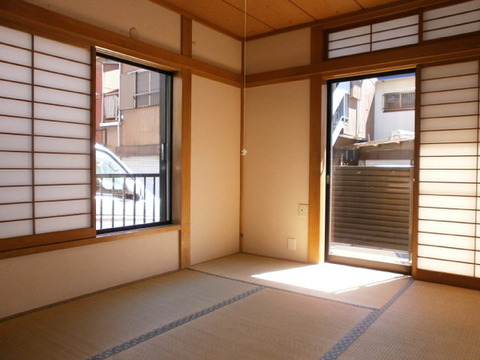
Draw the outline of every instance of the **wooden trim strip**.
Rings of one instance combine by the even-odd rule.
[[[32,50],[33,54],[38,54],[43,55],[47,57],[59,59],[71,62],[82,65],[89,68],[90,64],[82,61],[70,58],[59,56],[55,54],[43,52],[44,51],[39,51],[34,49]],[[35,69],[44,70],[42,67],[35,67]],[[33,34],[34,36],[38,37],[40,37],[34,34]],[[66,44],[69,45],[71,44]]]
[[[424,21],[433,21],[441,19],[443,20],[452,17],[460,15],[468,14],[476,12],[480,9],[479,8],[475,8],[477,9],[463,11],[441,16],[438,16]],[[458,5],[462,3],[463,2],[459,2],[457,3],[452,4],[454,5]],[[464,2],[468,2],[471,0],[464,0]],[[431,10],[433,9],[428,9]]]
[[[141,63],[146,65],[171,71],[176,71],[184,69],[188,69],[194,74],[241,88],[243,81],[242,75],[226,69],[180,54],[109,31],[51,11],[19,0],[3,0],[0,4],[0,20],[4,26],[29,32],[44,37],[69,44],[87,48],[94,46],[99,51],[104,54],[118,57],[119,53],[130,57],[132,61],[137,62],[142,59]],[[48,19],[47,23],[42,19]]]
[[[97,108],[96,110],[97,103],[96,99],[97,89],[96,69],[97,65],[97,56],[95,48],[91,46],[90,51],[90,125],[90,185],[90,201],[91,217],[90,215],[91,228],[96,231],[96,151],[95,147],[96,139],[96,116]]]
[[[51,90],[60,91],[66,93],[76,94],[80,95],[89,96],[89,98],[91,94],[87,92],[83,92],[79,91],[66,89],[58,87],[47,86],[45,85],[33,84],[34,87],[39,88],[47,89]],[[67,106],[69,107],[76,108],[72,106],[71,106]]]
[[[416,280],[420,280],[425,281],[443,284],[457,286],[479,290],[480,290],[480,278],[477,278],[465,276],[432,271],[429,270],[417,269],[413,276]]]
[[[322,138],[321,134],[322,124],[321,120],[322,116],[322,78],[318,76],[311,79],[310,84],[310,133],[309,166],[309,206],[308,229],[308,263],[319,263],[321,259],[324,259],[324,246],[320,246],[322,242],[320,238],[321,195],[322,197],[321,186],[322,146]]]
[[[467,101],[457,101],[447,102],[428,104],[422,104],[421,107],[430,107],[441,106],[458,105],[465,104],[478,103],[478,100],[471,100]],[[477,115],[473,113],[471,113],[473,114],[469,114],[466,116]],[[436,93],[432,91],[428,93]],[[462,89],[455,89],[458,90],[464,90]],[[453,91],[451,90],[446,90],[449,91]],[[441,92],[443,91],[439,91],[437,92]],[[466,88],[467,90],[469,89],[467,88]]]
[[[437,28],[426,30],[424,30],[423,34],[426,34],[437,31],[442,30],[455,28],[466,25],[475,24],[479,21],[475,20],[473,21],[471,21],[457,24],[453,25],[439,27]],[[425,23],[430,21],[434,21],[432,20],[426,20]],[[444,38],[443,35],[442,37],[438,37],[440,38]],[[435,18],[434,20],[436,20]]]
[[[307,65],[255,74],[247,75],[247,87],[262,86],[297,80],[307,79],[315,75],[321,75],[327,79],[348,76],[364,75],[373,72],[377,72],[407,69],[420,64],[438,62],[448,60],[452,61],[477,56],[480,49],[480,36],[478,32],[453,37],[427,41],[420,44],[382,50],[366,53],[330,59],[318,64]]]
[[[312,65],[321,63],[323,60],[324,49],[326,45],[327,41],[325,41],[323,28],[320,26],[312,26],[311,29],[311,45],[310,43],[311,55],[310,62]]]
[[[90,123],[71,121],[66,121],[53,119],[49,119],[45,118],[35,117],[34,121],[56,122],[54,123],[70,124],[77,125],[90,126]],[[84,140],[88,140],[88,138],[81,138],[79,137],[75,139]],[[48,137],[50,135],[34,135],[38,137],[40,136],[44,136]],[[91,109],[79,109],[84,111],[88,111]],[[47,104],[53,106],[59,106],[57,105],[51,104]],[[63,138],[61,137],[59,136],[59,138]]]
[[[192,38],[193,34],[192,33],[193,23],[191,18],[188,18],[182,15],[181,18],[181,54],[188,57],[192,57],[192,46],[193,48]]]
[[[468,73],[464,74],[460,74],[455,76],[444,76],[430,77],[422,80],[422,83],[426,83],[426,82],[438,80],[455,79],[465,77],[473,76],[477,76],[479,74],[475,73]],[[427,93],[436,92],[434,91],[422,91],[421,94]],[[458,88],[458,90],[465,89],[463,88]]]
[[[26,247],[19,249],[4,251],[0,251],[0,260],[9,258],[36,254],[40,253],[66,249],[95,244],[102,243],[124,239],[132,238],[132,234],[136,234],[139,236],[153,234],[159,234],[169,232],[180,231],[180,225],[166,225],[168,226],[155,227],[142,229],[138,229],[130,231],[125,231],[121,233],[111,233],[99,235],[92,234],[79,240],[60,242],[53,244],[33,245],[30,247]]]
[[[22,135],[28,136],[43,137],[63,139],[80,140],[90,140],[89,138],[71,137],[62,136],[44,135],[37,135],[17,133],[10,133],[2,132],[2,134],[8,134],[21,136]],[[90,126],[90,124],[89,123],[81,122],[67,121],[48,119],[36,117],[33,119],[36,121],[54,122],[57,123],[68,124],[79,125]],[[20,119],[32,121],[32,117],[13,116],[6,114],[4,114],[0,113],[0,116],[8,118],[16,119]]]
[[[430,245],[432,244],[419,243],[418,245],[420,245],[426,247],[447,249],[464,251],[471,252],[475,252],[475,248],[456,247],[450,246]],[[436,260],[440,260],[454,263],[471,264],[469,265],[476,264],[474,260],[470,262],[471,261],[469,261],[448,260],[441,258],[429,256],[420,256],[420,258]],[[468,238],[474,238],[474,236],[463,236],[461,237]],[[421,232],[424,233],[426,232]]]
[[[27,100],[15,98],[0,96],[0,99],[3,99],[17,101],[25,102],[35,104],[49,105],[56,106],[64,108],[68,108],[80,110],[84,110],[88,111],[91,109],[82,107],[69,105],[65,105],[61,104],[44,102],[32,100]],[[58,89],[54,89],[58,91],[68,92],[69,91]],[[32,88],[36,88],[41,86],[34,85]],[[90,94],[80,94],[83,95],[90,96]],[[40,119],[34,119],[37,120],[42,120]],[[4,115],[7,116],[9,115]]]
[[[37,203],[47,203],[62,202],[86,200],[90,200],[90,197],[86,198],[72,198],[64,199],[44,200],[39,200],[35,201]],[[32,204],[33,202],[34,201],[23,201],[21,202],[0,202],[1,205],[15,205],[28,204]],[[23,220],[27,220],[25,219],[13,219],[15,220],[10,220],[0,221],[1,222],[11,222]],[[27,218],[31,220],[33,218]]]
[[[35,73],[34,69],[35,65],[35,57],[33,51],[34,46],[35,48],[35,37],[30,32],[29,36],[31,40],[31,71],[31,108],[31,116],[30,120],[31,124],[31,148],[32,152],[31,161],[31,182],[32,186],[31,188],[32,210],[32,233],[35,237],[37,231],[36,230],[36,210],[35,201],[36,197],[35,186],[36,181],[35,162],[34,150],[35,148],[35,121],[35,104],[33,100],[35,99],[35,88],[33,85],[35,82]]]
[[[191,127],[192,95],[192,72],[186,69],[181,73],[182,79],[182,125],[181,123],[182,131],[181,168],[181,215],[180,248],[180,268],[185,268],[191,265],[191,144],[192,140]]]
[[[25,248],[33,247],[52,244],[87,238],[91,237],[95,237],[96,233],[95,229],[90,228],[89,228],[75,230],[63,231],[53,233],[39,234],[2,239],[0,241],[0,256],[3,256],[2,252],[7,252],[11,250],[17,250]]]

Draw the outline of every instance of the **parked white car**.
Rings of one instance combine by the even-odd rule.
[[[160,221],[160,200],[156,190],[159,189],[159,176],[155,174],[134,174],[130,170],[115,154],[100,144],[96,144],[95,148],[96,152],[96,216],[97,230],[113,229],[117,228],[154,223]]]

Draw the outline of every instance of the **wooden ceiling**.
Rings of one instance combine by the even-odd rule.
[[[380,6],[386,6],[400,0],[149,0],[155,3],[173,10],[200,22],[205,23],[226,33],[239,38],[249,38],[269,33],[275,31],[300,25],[307,24],[337,16],[369,9]]]

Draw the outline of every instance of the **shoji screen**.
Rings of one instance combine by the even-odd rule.
[[[480,216],[479,109],[480,104],[479,91],[479,72],[480,60],[445,65],[424,67],[421,72],[421,116],[419,190],[418,269],[428,270],[480,278]]]
[[[363,53],[414,44],[418,43],[418,23],[419,19],[418,15],[414,15],[372,24],[341,31],[333,32],[328,35],[328,57],[332,58]]]
[[[0,219],[0,239],[82,229],[92,228],[91,219],[91,106],[90,93],[91,79],[90,51],[0,26]],[[4,250],[7,242],[0,240],[0,250]]]
[[[436,9],[425,11],[423,15],[423,40],[430,40],[444,37],[457,35],[476,31],[480,31],[480,0],[472,0],[466,2]]]

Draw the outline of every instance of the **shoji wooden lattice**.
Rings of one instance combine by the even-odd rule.
[[[328,39],[328,57],[332,58],[363,53],[418,43],[418,16],[414,15],[389,21],[372,24],[341,31],[330,33]]]
[[[87,228],[91,227],[91,94],[91,68],[90,51],[0,26],[0,234],[0,238],[8,238]]]
[[[479,109],[480,105],[479,84],[479,74],[480,60],[424,67],[420,73],[421,118],[420,147],[418,244],[418,268],[421,269],[474,277],[480,277],[480,208]]]
[[[426,10],[419,10],[418,14],[400,17],[392,20],[374,23],[338,31],[328,33],[328,58],[334,58],[351,55],[372,52],[384,49],[400,47],[440,38],[480,31],[480,0],[471,0],[452,5]]]

